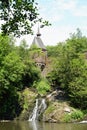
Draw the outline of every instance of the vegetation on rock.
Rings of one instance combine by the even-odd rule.
[[[36,86],[36,89],[39,94],[44,96],[45,94],[46,96],[47,91],[50,91],[51,87],[46,79],[43,79],[38,82],[37,83],[35,86]]]
[[[82,119],[84,115],[83,112],[82,112],[79,110],[77,110],[72,107],[70,107],[68,103],[63,101],[62,102],[60,101],[54,101],[56,102],[51,102],[48,107],[45,111],[43,115],[43,120],[47,122],[73,122],[78,121]]]
[[[20,117],[18,117],[15,119],[22,120],[28,120],[29,118],[29,116],[32,112],[33,106],[34,108],[35,101],[38,95],[38,94],[34,92],[30,89],[29,88],[25,88],[20,94],[20,103],[22,110],[19,116]]]

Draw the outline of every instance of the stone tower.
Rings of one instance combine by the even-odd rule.
[[[41,35],[39,26],[38,25],[38,30],[36,36],[34,38],[31,46],[36,46],[37,49],[35,50],[37,50],[33,58],[36,64],[40,69],[41,67],[41,71],[42,70],[45,68],[47,59],[47,51],[45,46],[41,38]],[[38,49],[39,51],[41,53],[38,53]]]

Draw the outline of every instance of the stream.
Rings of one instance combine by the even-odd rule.
[[[87,130],[87,124],[85,123],[79,124],[81,123],[47,123],[35,121],[34,122],[32,121],[33,122],[25,121],[13,121],[9,122],[0,122],[0,130]]]

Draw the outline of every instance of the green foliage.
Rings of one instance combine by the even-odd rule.
[[[11,120],[15,118],[17,116],[18,116],[22,109],[19,103],[19,95],[18,95],[16,90],[15,87],[11,87],[10,85],[9,89],[4,89],[2,93],[0,95],[0,120]]]
[[[37,90],[39,94],[44,95],[48,92],[47,91],[51,90],[50,89],[50,86],[47,80],[45,79],[43,79],[40,81],[35,85]]]
[[[15,52],[18,53],[16,54],[20,56],[21,60],[25,65],[26,61],[29,61],[33,59],[30,59],[30,53],[28,44],[27,44],[25,39],[23,39],[20,43],[20,45],[15,47]]]
[[[56,109],[56,105],[55,105],[51,103],[50,103],[49,107],[46,109],[45,114],[46,115],[51,115],[52,112],[53,114]]]
[[[20,0],[22,1],[14,0],[12,1],[8,0],[8,1],[9,2],[1,1],[0,5],[1,3],[1,16],[0,16],[2,20],[6,21],[6,23],[2,25],[2,30],[4,34],[8,34],[14,32],[15,35],[19,36],[21,34],[25,34],[32,33],[32,30],[31,29],[33,25],[33,23],[35,23],[37,19],[38,15],[37,11],[37,7],[35,6],[33,1],[27,0],[29,1]],[[22,29],[22,30],[19,29],[23,28]]]
[[[13,34],[16,36],[19,36],[23,34],[25,35],[26,34],[32,34],[32,28],[34,25],[35,24],[39,21],[40,22],[42,22],[43,26],[46,25],[46,26],[50,25],[48,21],[43,21],[42,18],[39,18],[38,8],[36,2],[33,0],[0,0],[0,16],[1,20],[2,20],[6,21],[2,24],[2,29],[1,27],[2,32],[4,35]]]
[[[36,67],[34,62],[30,61],[26,61],[25,64],[24,72],[22,76],[22,83],[24,87],[28,86],[27,87],[29,86],[30,87],[34,84],[32,83],[36,81],[37,82],[40,78],[40,72],[39,68]]]
[[[23,90],[22,93],[22,101],[21,99],[23,110],[27,110],[28,112],[29,106],[33,106],[32,102],[34,102],[37,95],[37,94],[33,92],[28,88],[27,88]]]
[[[67,114],[66,113],[63,119],[61,120],[67,123],[70,122],[71,122],[71,116]]]
[[[48,57],[59,57],[62,53],[63,43],[58,43],[58,45],[54,46],[47,46],[47,51]]]
[[[71,118],[75,120],[78,119],[82,119],[84,115],[82,111],[78,110],[71,113]]]
[[[4,37],[0,36],[0,119],[12,119],[16,116],[17,116],[19,112],[21,109],[18,102],[19,98],[17,92],[17,88],[18,90],[20,86],[20,82],[22,75],[24,66],[20,59],[20,58],[16,53],[14,48],[15,48],[13,41],[13,39],[10,39],[10,38],[6,36]],[[19,110],[18,108],[19,106]]]
[[[12,119],[20,114],[21,109],[23,108],[20,104],[20,96],[17,92],[23,90],[26,86],[28,87],[32,86],[32,85],[34,81],[38,81],[40,78],[40,71],[35,65],[35,64],[30,58],[28,54],[29,49],[26,46],[25,42],[18,47],[15,47],[14,44],[13,39],[6,36],[1,36],[0,34],[0,119]]]
[[[82,37],[82,35],[80,35],[80,32],[78,32],[75,34],[69,39],[64,43],[66,44],[62,44],[61,50],[60,51],[62,52],[58,52],[59,54],[59,56],[56,56],[56,61],[53,67],[53,71],[49,74],[49,79],[54,85],[55,86],[59,86],[65,90],[68,96],[71,101],[71,102],[74,106],[79,108],[82,109],[86,109],[87,107],[87,89],[87,63],[86,58],[84,52],[85,51],[87,50],[87,39],[86,37]]]
[[[0,66],[5,56],[9,54],[8,53],[12,51],[14,47],[14,43],[13,40],[15,40],[11,37],[8,38],[8,36],[2,37],[0,34]]]
[[[40,78],[40,69],[36,67],[35,63],[32,59],[33,52],[28,48],[28,45],[27,45],[25,40],[23,40],[20,45],[21,46],[17,47],[16,51],[18,55],[19,55],[21,59],[23,64],[24,64],[24,72],[23,72],[21,81],[23,88],[26,87],[31,87],[34,81],[38,81]]]
[[[28,120],[29,119],[29,115],[31,115],[33,109],[35,104],[34,104],[37,97],[37,93],[33,92],[31,89],[27,88],[26,88],[21,92],[22,91],[18,92],[18,93],[20,97],[20,100],[19,101],[22,108],[22,110],[20,114],[17,118],[18,120],[22,120],[23,121],[24,120]]]
[[[29,51],[28,46],[25,40],[26,39],[23,39],[20,44],[20,46],[16,47],[16,50],[18,54],[21,58],[21,60],[24,60],[22,61],[27,60],[29,59]]]
[[[40,47],[39,49],[36,45],[32,45],[29,50],[31,52],[29,53],[31,58],[34,59],[41,56],[42,55],[42,51]]]
[[[4,59],[4,61],[2,61],[3,68],[2,66],[1,71],[2,73],[0,74],[4,75],[5,81],[4,82],[2,81],[3,86],[6,86],[4,85],[8,86],[12,84],[14,86],[19,87],[20,85],[20,80],[21,80],[24,68],[24,65],[21,61],[19,56],[13,51],[14,52],[9,53]]]
[[[74,111],[70,114],[65,114],[64,118],[63,119],[64,122],[72,122],[77,121],[83,119],[84,114],[83,113],[83,112],[79,110],[76,110]]]

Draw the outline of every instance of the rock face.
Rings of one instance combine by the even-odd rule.
[[[21,101],[20,102],[23,109],[20,115],[18,115],[20,116],[16,118],[19,120],[28,120],[29,119],[29,115],[30,115],[35,104],[35,101],[37,97],[37,94],[29,89],[30,88],[26,88],[21,94]]]
[[[79,110],[77,110],[70,106],[68,102],[64,100],[63,99],[61,95],[60,94],[64,95],[62,91],[53,91],[53,92],[46,96],[46,98],[44,96],[44,99],[42,103],[43,105],[45,100],[46,99],[46,104],[47,106],[45,110],[43,112],[42,109],[44,107],[40,107],[41,105],[40,106],[41,102],[39,105],[39,100],[38,103],[38,108],[39,112],[38,110],[39,117],[38,115],[38,120],[46,122],[67,122],[82,121],[79,119],[83,119],[83,113]],[[36,99],[40,100],[38,98],[38,94],[32,91],[28,88],[27,88],[21,93],[20,102],[23,109],[20,115],[15,119],[22,120],[29,120],[30,114],[31,116],[32,111],[35,106],[36,100]]]
[[[80,121],[83,117],[83,113],[81,111],[74,108],[69,105],[69,102],[67,102],[67,98],[65,92],[61,90],[56,90],[54,91],[48,95],[46,97],[48,103],[48,107],[47,108],[43,114],[43,116],[42,120],[46,122],[73,122]]]
[[[68,104],[66,102],[62,102],[54,101],[56,102],[51,102],[49,105],[49,106],[45,111],[43,115],[43,121],[48,122],[63,122],[63,117],[64,119],[65,114],[68,114],[72,112],[73,111],[72,108],[70,108]]]

